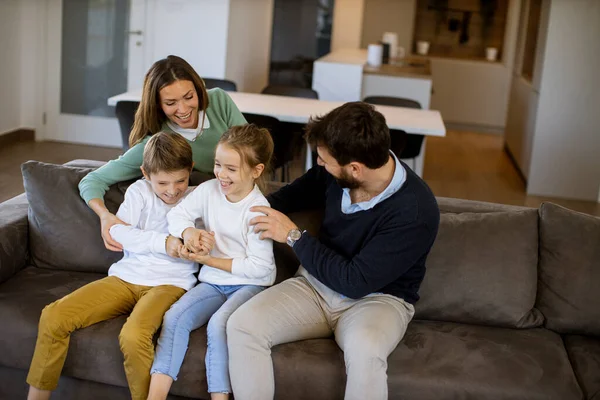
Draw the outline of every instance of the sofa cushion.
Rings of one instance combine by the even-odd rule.
[[[540,209],[540,252],[539,289],[537,306],[546,318],[546,326],[550,329],[563,333],[571,333],[589,335],[600,335],[600,218],[576,212],[551,203],[543,203]]]
[[[120,387],[62,376],[59,382],[58,388],[52,392],[52,399],[69,400],[131,400],[131,395],[127,387]],[[4,367],[0,366],[0,399],[6,400],[11,399],[26,399],[29,388],[26,382],[27,371],[23,370]],[[166,400],[190,400],[179,396],[169,395]]]
[[[106,276],[101,274],[54,270],[27,267],[10,280],[0,285],[0,321],[5,321],[0,326],[0,365],[28,371],[35,347],[39,319],[42,309],[47,305],[86,284]],[[123,368],[123,357],[119,347],[118,335],[127,317],[123,316],[102,322],[74,332],[71,336],[67,358],[62,373],[65,376],[123,387],[128,387]],[[208,398],[204,361],[206,342],[205,328],[192,332],[190,346],[178,380],[173,386],[172,393],[195,397]]]
[[[564,339],[565,345],[576,376],[587,400],[600,400],[600,339],[598,338],[575,335],[566,335]]]
[[[413,321],[409,326],[405,337],[388,359],[388,383],[390,390],[390,398],[403,398],[415,400],[444,399],[554,399],[558,400],[581,399],[582,395],[571,367],[561,339],[557,334],[543,328],[519,330],[438,322]]]
[[[86,284],[106,275],[87,273],[52,270],[27,267],[6,282],[0,285],[0,321],[4,321],[0,326],[0,365],[15,368],[28,369],[33,353],[37,336],[38,324],[42,309],[47,305]]]
[[[59,165],[30,161],[22,165],[24,185],[29,204],[30,255],[32,263],[38,267],[79,271],[106,273],[111,264],[122,258],[122,252],[113,252],[106,249],[100,234],[100,220],[79,196],[78,184],[82,177],[94,169]],[[106,194],[105,203],[108,209],[115,213],[121,201],[127,184],[117,184]]]
[[[421,298],[416,307],[416,318],[421,319],[524,328],[539,326],[544,319],[534,307],[537,282],[538,216],[536,208],[518,211],[504,212],[442,214],[437,238],[426,262],[427,270],[420,291]]]
[[[518,330],[462,325],[450,323],[414,321],[410,324],[405,338],[389,358],[388,382],[391,398],[432,399],[458,398],[567,399],[581,397],[560,338],[550,331],[542,329]],[[0,287],[0,320],[5,321],[0,327],[0,366],[28,370],[35,344],[39,316],[43,306],[104,275],[97,274],[51,270],[28,267]],[[332,339],[319,339],[286,344],[272,349],[277,399],[342,399],[345,376],[343,354]],[[122,364],[123,359],[119,349],[118,334],[127,317],[123,316],[93,325],[73,333],[63,372],[65,376],[123,387],[127,386]],[[206,333],[204,327],[193,332],[179,378],[170,392],[181,397],[208,398],[204,360],[206,345]]]
[[[459,324],[443,322],[413,321],[408,327],[405,337],[388,358],[388,398],[417,400],[446,399],[508,399],[517,400],[554,399],[558,400],[581,399],[582,395],[560,337],[555,333],[543,328],[520,330]],[[320,399],[343,400],[346,379],[343,354],[333,339],[313,339],[276,346],[272,350],[275,379],[276,398],[290,400],[305,400]]]

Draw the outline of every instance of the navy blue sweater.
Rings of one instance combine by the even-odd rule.
[[[322,167],[316,166],[301,177],[268,197],[271,206],[284,213],[313,209],[325,209],[324,217],[318,238],[305,233],[294,246],[294,250],[304,268],[321,282],[342,295],[356,299],[372,293],[384,293],[399,297],[413,304],[419,299],[418,291],[425,274],[425,261],[436,237],[440,217],[438,205],[428,186],[403,163],[407,174],[406,181],[397,192],[371,209],[345,215],[341,210],[342,189],[334,178]]]

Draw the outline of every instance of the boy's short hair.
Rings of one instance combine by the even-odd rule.
[[[384,165],[389,159],[389,153],[391,141],[389,131],[384,116],[371,105],[363,102],[348,102],[323,116],[315,118],[311,118],[306,127],[306,139],[311,146],[324,146],[339,165],[344,166],[354,161],[359,162],[371,169],[377,169]]]
[[[148,175],[164,171],[168,172],[186,169],[191,171],[193,167],[193,155],[191,147],[187,140],[179,134],[175,133],[162,131],[151,136],[144,148],[142,166],[144,170]]]

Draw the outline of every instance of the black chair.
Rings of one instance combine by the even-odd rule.
[[[118,120],[122,138],[123,153],[129,149],[129,138],[134,122],[135,114],[140,103],[136,101],[119,101],[116,105],[115,109],[115,113]]]
[[[274,174],[276,169],[281,168],[281,182],[289,181],[289,173],[288,162],[291,160],[290,153],[292,151],[289,147],[286,134],[280,132],[281,122],[276,118],[259,114],[243,113],[244,116],[247,122],[254,124],[262,128],[266,128],[270,133],[274,143],[274,149],[273,158],[271,164],[271,168]]]
[[[263,89],[261,93],[264,94],[278,95],[283,96],[294,97],[312,99],[318,99],[318,93],[313,90],[308,88],[291,86],[279,85],[269,85]]]
[[[237,90],[237,86],[235,82],[229,80],[221,79],[207,78],[203,78],[203,80],[205,84],[206,89],[219,88],[220,88],[226,91],[236,92]]]
[[[391,142],[391,149],[398,158],[405,159],[413,159],[413,170],[415,169],[414,160],[420,154],[424,137],[424,135],[414,134],[409,134],[401,130],[390,130]],[[384,96],[371,96],[364,98],[364,102],[377,105],[391,106],[409,108],[420,109],[422,108],[419,102],[409,99]]]
[[[289,158],[288,162],[300,154],[304,144],[302,138],[305,124],[288,122],[281,122],[280,133],[286,137],[288,141],[286,144],[290,150],[286,154]],[[278,95],[282,96],[311,99],[319,99],[318,93],[312,89],[301,87],[282,85],[269,85],[262,90],[262,94]],[[317,152],[312,152],[312,157],[313,165],[316,165]]]

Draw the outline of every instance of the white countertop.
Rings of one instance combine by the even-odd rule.
[[[227,92],[237,105],[241,112],[259,114],[271,116],[285,122],[307,123],[310,117],[323,115],[345,103],[339,102],[260,94],[237,92]],[[403,130],[409,133],[431,136],[445,136],[446,130],[439,111],[414,109],[376,105],[376,109],[384,115],[389,128]],[[114,106],[120,101],[141,101],[141,89],[110,97],[107,104]]]
[[[366,64],[367,60],[367,49],[342,49],[335,51],[315,60],[317,62],[325,62],[336,63],[353,64],[362,65]]]

